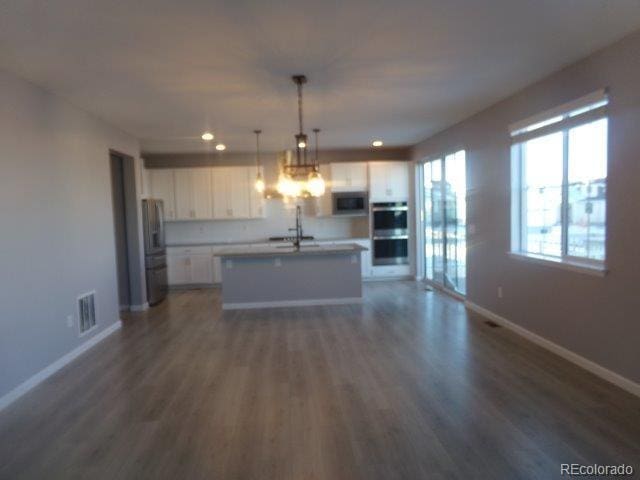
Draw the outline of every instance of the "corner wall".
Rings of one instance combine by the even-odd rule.
[[[110,183],[109,150],[113,149],[134,157],[136,171],[141,169],[138,141],[78,109],[62,99],[8,73],[0,71],[0,252],[0,398],[45,368],[119,321],[114,232]],[[81,294],[96,289],[98,328],[82,337],[78,335],[76,298]],[[66,326],[68,315],[74,316],[73,327]]]
[[[635,382],[640,384],[640,295],[637,288],[640,275],[640,133],[640,31],[615,44],[536,83],[464,121],[416,145],[411,156],[415,161],[463,146],[467,151],[468,224],[475,226],[475,233],[468,236],[468,300],[501,316],[522,327]],[[609,157],[607,223],[607,276],[601,278],[510,258],[507,254],[510,248],[510,149],[509,124],[579,97],[603,87],[608,87],[610,96],[609,121]],[[503,286],[504,298],[497,298],[497,286]]]

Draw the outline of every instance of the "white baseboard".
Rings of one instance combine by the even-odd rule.
[[[103,330],[76,348],[43,369],[9,392],[0,398],[0,411],[1,411],[22,396],[75,359],[82,354],[114,332],[121,328],[123,322],[119,320]]]
[[[146,310],[149,309],[149,305],[148,302],[143,303],[145,304],[134,305],[130,305],[129,310],[133,312],[141,312]]]
[[[632,394],[640,397],[640,384],[618,374],[586,358],[516,324],[487,309],[467,300],[464,305],[469,309],[491,320],[521,336],[546,349],[577,365],[603,379],[623,389]]]
[[[362,303],[362,297],[348,297],[346,298],[316,299],[304,300],[273,301],[265,302],[226,303],[223,303],[222,308],[224,310],[249,309],[266,308],[291,307],[312,306],[335,305],[358,304]]]

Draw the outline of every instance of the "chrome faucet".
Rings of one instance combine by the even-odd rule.
[[[303,235],[302,223],[301,218],[301,208],[298,204],[296,207],[296,224],[295,228],[289,228],[289,231],[294,231],[295,229],[296,234],[295,238],[293,242],[294,247],[299,251],[300,249],[301,242]]]

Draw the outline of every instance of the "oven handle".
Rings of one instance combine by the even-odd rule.
[[[391,240],[404,239],[408,239],[408,235],[395,235],[391,236],[375,236],[374,235],[373,240]]]
[[[402,207],[374,207],[373,206],[372,211],[408,211],[408,207],[404,206]]]

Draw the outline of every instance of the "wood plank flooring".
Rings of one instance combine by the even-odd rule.
[[[165,303],[145,313],[129,315],[120,330],[0,414],[0,478],[5,479],[395,479],[524,479],[560,477],[560,463],[630,464],[640,469],[640,400],[507,331],[487,326],[482,318],[466,312],[462,304],[438,293],[427,292],[416,282],[366,283],[364,305],[221,312],[219,290],[174,292]]]

